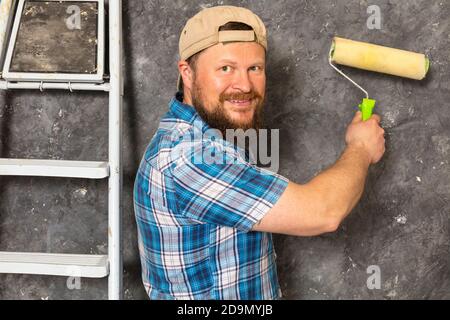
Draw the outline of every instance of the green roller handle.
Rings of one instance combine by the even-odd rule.
[[[375,108],[376,100],[371,99],[367,99],[365,98],[359,106],[359,109],[362,113],[362,120],[365,121],[369,120],[372,117],[374,106]]]

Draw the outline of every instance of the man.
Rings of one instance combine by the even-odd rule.
[[[360,199],[369,166],[378,162],[384,153],[384,130],[379,126],[380,118],[376,114],[368,122],[362,122],[360,113],[356,114],[346,133],[347,147],[336,164],[303,186],[292,182],[286,178],[250,163],[239,147],[217,135],[205,133],[211,129],[219,130],[260,128],[262,107],[265,98],[267,41],[264,24],[255,14],[244,8],[223,6],[205,9],[188,21],[180,36],[179,89],[183,88],[170,103],[168,113],[164,116],[156,133],[145,152],[135,180],[134,200],[144,285],[151,299],[274,299],[282,297],[276,273],[275,255],[271,233],[299,236],[312,236],[335,231]],[[205,155],[221,156],[224,161],[207,161]]]

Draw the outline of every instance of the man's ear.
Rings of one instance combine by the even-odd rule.
[[[194,78],[193,70],[192,69],[186,60],[180,60],[178,64],[178,69],[183,81],[184,90],[186,93],[186,89],[191,89]]]

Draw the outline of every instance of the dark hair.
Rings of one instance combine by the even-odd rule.
[[[238,22],[229,22],[219,28],[219,31],[243,30],[252,30],[254,29],[250,26],[244,23]],[[204,50],[201,51],[193,55],[187,59],[186,60],[189,65],[194,72],[196,71],[196,64],[199,56]],[[184,86],[182,81],[181,80],[181,86],[184,90]]]

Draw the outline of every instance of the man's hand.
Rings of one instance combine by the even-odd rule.
[[[380,126],[380,116],[374,115],[367,121],[362,121],[362,113],[358,111],[356,115],[349,126],[348,126],[345,139],[348,146],[352,146],[359,147],[365,150],[370,164],[377,164],[385,153],[385,142],[384,135],[385,131]]]

